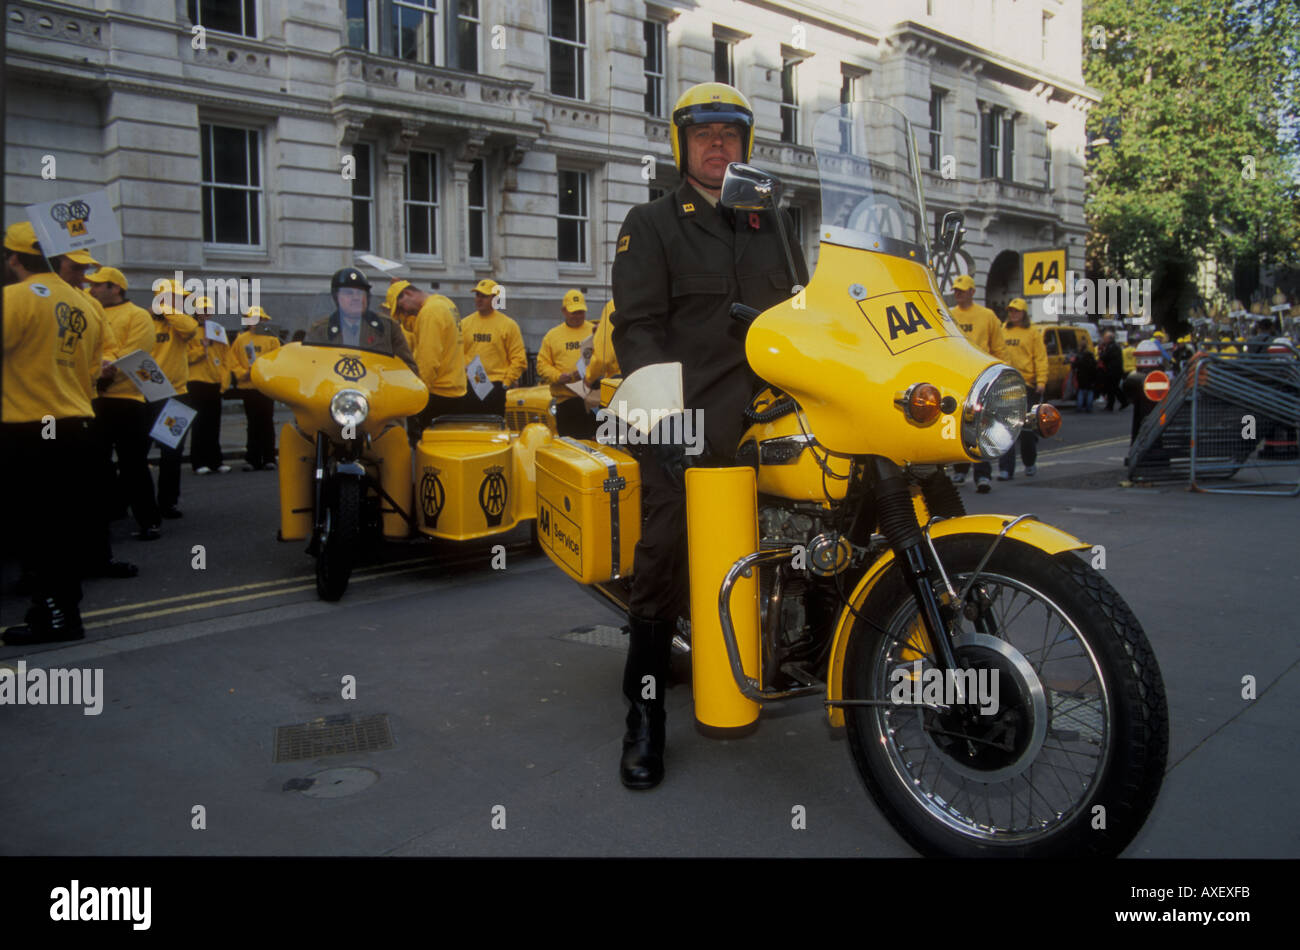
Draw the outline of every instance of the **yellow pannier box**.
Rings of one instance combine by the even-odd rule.
[[[537,531],[540,544],[554,562],[578,582],[585,584],[599,583],[632,573],[634,547],[640,536],[641,520],[639,466],[630,454],[620,449],[587,440],[560,438],[536,449]]]

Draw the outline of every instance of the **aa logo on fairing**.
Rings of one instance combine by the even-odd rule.
[[[82,201],[74,201],[70,203],[61,203],[53,205],[50,209],[50,214],[53,220],[65,227],[71,237],[82,236],[86,234],[85,222],[90,218],[90,206]]]
[[[335,373],[345,379],[352,381],[358,380],[366,375],[366,369],[362,360],[358,356],[342,356],[333,367]]]
[[[445,493],[444,488],[438,476],[438,469],[425,468],[420,484],[420,497],[422,512],[427,526],[436,528],[437,520],[445,501]]]
[[[551,530],[550,511],[548,507],[543,506],[538,516],[539,530],[543,535],[550,536]]]
[[[501,466],[493,466],[484,470],[485,476],[478,493],[479,504],[484,513],[488,526],[494,527],[500,525],[505,510],[508,493],[507,485]]]
[[[945,325],[943,312],[936,308],[933,295],[925,291],[894,291],[861,301],[859,307],[869,323],[892,354],[896,355],[915,346],[953,335]]]
[[[83,312],[79,309],[61,301],[56,304],[55,314],[59,329],[59,337],[63,341],[60,350],[65,353],[71,353],[75,351],[76,346],[87,327],[87,322]]]

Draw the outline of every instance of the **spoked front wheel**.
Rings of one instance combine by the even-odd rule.
[[[844,699],[893,699],[891,705],[846,707],[846,726],[855,763],[867,789],[899,833],[922,853],[954,856],[1063,857],[1116,855],[1130,842],[1150,813],[1162,781],[1168,744],[1168,714],[1162,679],[1153,653],[1137,619],[1111,586],[1072,552],[1056,555],[1004,538],[985,567],[971,595],[984,608],[980,621],[964,620],[953,649],[962,671],[946,676],[934,667],[934,655],[911,593],[896,566],[874,587],[861,607],[856,626],[845,661]],[[936,540],[936,548],[954,586],[960,593],[993,539],[989,536],[965,535]],[[946,710],[913,704],[917,701],[946,705]]]
[[[345,591],[354,565],[361,532],[362,506],[364,487],[360,480],[353,478],[339,478],[332,485],[333,498],[328,502],[324,535],[319,546],[316,563],[316,584],[319,598],[328,601],[338,601]]]

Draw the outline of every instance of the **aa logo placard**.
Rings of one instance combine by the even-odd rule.
[[[1066,250],[1062,248],[1039,251],[1025,252],[1022,256],[1023,296],[1027,297],[1040,296],[1059,291],[1062,287],[1065,276]],[[1047,286],[1053,283],[1057,286]]]
[[[927,291],[897,291],[869,298],[860,302],[859,307],[866,319],[892,354],[898,354],[927,342],[952,336],[954,332],[945,321],[944,315],[936,306],[932,294]]]

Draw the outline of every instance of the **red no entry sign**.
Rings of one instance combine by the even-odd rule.
[[[1167,374],[1159,369],[1149,373],[1146,377],[1143,384],[1144,396],[1153,403],[1157,403],[1162,400],[1168,391],[1170,382]]]

